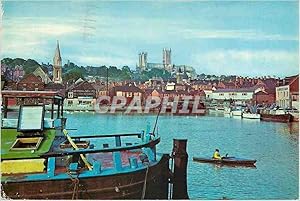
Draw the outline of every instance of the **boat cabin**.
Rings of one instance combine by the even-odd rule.
[[[1,157],[2,173],[34,172],[43,170],[44,159],[40,159],[40,155],[49,151],[57,134],[56,130],[63,130],[66,121],[63,117],[63,96],[56,92],[42,91],[4,91],[2,93],[2,98],[3,102],[1,122]],[[28,166],[24,164],[29,164]]]
[[[36,172],[44,172],[46,168],[48,172],[65,172],[75,167],[87,167],[91,171],[94,165],[98,167],[101,163],[101,170],[111,168],[115,171],[122,171],[125,166],[137,167],[139,163],[143,163],[143,161],[139,156],[144,153],[149,161],[156,162],[156,144],[160,142],[160,138],[151,134],[149,124],[146,132],[123,134],[96,134],[78,135],[70,136],[65,128],[66,118],[63,117],[63,97],[56,92],[42,91],[34,91],[30,92],[26,91],[3,91],[2,95],[4,104],[3,107],[1,153],[2,165],[4,174],[12,174]],[[136,140],[128,141],[125,140],[130,136]],[[17,105],[10,105],[11,101]],[[26,164],[31,164],[28,168]],[[16,165],[21,168],[15,168]]]
[[[138,133],[108,134],[84,134],[76,132],[71,135],[65,127],[66,120],[63,116],[63,97],[56,92],[26,91],[2,91],[3,104],[1,136],[1,183],[3,187],[3,192],[12,199],[73,199],[77,198],[86,199],[127,199],[150,198],[157,199],[162,198],[166,199],[168,195],[169,154],[156,154],[156,146],[160,141],[160,137],[154,131],[150,132],[150,124],[145,130]],[[12,102],[16,103],[16,105],[9,104]]]

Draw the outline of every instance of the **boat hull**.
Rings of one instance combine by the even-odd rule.
[[[296,113],[294,113],[292,112],[288,113],[292,116],[291,121],[294,122],[299,122],[299,113],[294,112]]]
[[[193,157],[193,160],[198,162],[207,163],[219,164],[226,165],[232,165],[249,166],[254,166],[256,162],[256,160],[242,159],[240,158],[230,157],[222,159],[217,159],[207,158]]]
[[[76,183],[76,179],[71,179],[35,181],[13,182],[2,182],[4,194],[12,199],[73,199],[71,198],[83,199],[142,199],[143,191],[145,191],[145,199],[168,199],[168,184],[169,160],[168,155],[163,155],[160,161],[156,165],[149,167],[148,171],[147,173],[147,168],[132,172],[115,174],[104,176],[98,176],[87,178],[79,178],[77,186],[79,190],[73,190]],[[146,179],[146,189],[144,186]],[[76,175],[72,177],[76,178]]]
[[[290,114],[282,114],[278,115],[268,114],[261,114],[261,120],[265,121],[269,121],[278,122],[287,123],[291,121],[292,117]]]
[[[242,118],[249,119],[260,119],[261,118],[260,114],[255,114],[247,113],[243,113],[242,116]]]
[[[231,111],[231,115],[234,116],[242,116],[242,111],[237,110],[235,111]]]

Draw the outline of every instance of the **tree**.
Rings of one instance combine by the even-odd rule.
[[[123,66],[121,70],[120,79],[124,80],[128,80],[131,79],[132,75],[132,73],[129,67],[127,66]]]
[[[81,69],[80,68],[76,68],[74,69],[73,69],[69,71],[63,75],[63,80],[67,80],[65,81],[72,80],[76,80],[80,78],[82,78],[83,80],[84,76]]]
[[[9,66],[10,64],[11,62],[12,64],[13,59],[9,58],[5,58],[1,60],[1,63],[5,64]]]
[[[23,68],[26,74],[29,74],[33,72],[33,70],[34,72],[36,68],[41,67],[39,63],[34,60],[30,59],[29,59],[23,63]]]

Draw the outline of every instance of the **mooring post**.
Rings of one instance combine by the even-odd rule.
[[[189,199],[187,189],[187,171],[188,155],[186,151],[187,141],[186,139],[173,139],[173,147],[174,167],[173,184],[173,188],[172,199]]]

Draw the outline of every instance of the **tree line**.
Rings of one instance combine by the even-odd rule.
[[[99,78],[106,78],[108,75],[108,79],[117,81],[130,80],[145,81],[151,78],[156,77],[161,77],[165,79],[171,78],[171,73],[162,69],[158,69],[154,68],[147,71],[139,72],[134,71],[128,66],[124,66],[121,68],[114,66],[105,66],[105,65],[94,67],[96,66],[79,66],[72,62],[68,62],[62,66],[62,77],[64,81],[72,80],[76,80],[80,78],[84,79],[88,76],[91,76]],[[33,72],[36,68],[41,67],[47,74],[51,75],[52,68],[52,64],[43,64],[45,63],[40,64],[36,61],[32,59],[27,59],[27,60],[20,58],[5,58],[1,60],[1,64],[5,65],[9,68],[14,68],[18,65],[22,66],[25,74],[29,74]]]

